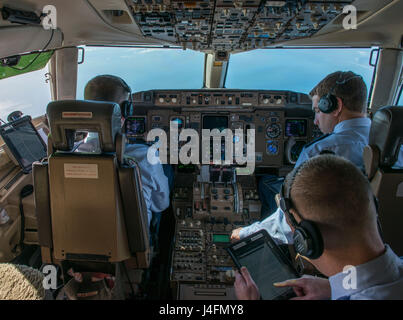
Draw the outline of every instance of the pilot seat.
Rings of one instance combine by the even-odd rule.
[[[105,102],[69,100],[50,102],[47,109],[50,131],[48,143],[48,160],[33,164],[35,199],[38,223],[39,243],[41,247],[43,264],[55,264],[61,267],[64,283],[68,278],[68,269],[77,272],[102,272],[129,277],[130,272],[134,269],[147,269],[150,265],[150,250],[147,212],[142,190],[139,169],[136,163],[124,164],[125,135],[121,133],[121,112],[118,104]],[[98,134],[100,152],[75,153],[76,132],[83,131]],[[127,282],[138,282],[142,279],[132,279]]]
[[[397,255],[403,256],[403,243],[401,235],[401,230],[403,226],[403,168],[393,167],[398,159],[400,147],[403,142],[403,107],[389,106],[380,109],[374,114],[370,130],[369,145],[364,148],[364,158],[365,170],[370,181],[373,190],[379,201],[379,220],[381,225],[384,241],[389,244]]]

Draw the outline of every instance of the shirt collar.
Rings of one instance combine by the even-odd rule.
[[[340,132],[356,127],[370,127],[371,123],[371,121],[370,119],[365,117],[366,118],[356,118],[342,121],[336,125],[333,131],[333,133],[337,133]]]
[[[331,289],[331,296],[332,300],[337,300],[343,297],[348,297],[369,288],[382,284],[391,282],[395,280],[399,277],[399,266],[400,260],[387,244],[386,246],[386,250],[384,254],[366,263],[353,267],[353,269],[349,271],[341,272],[330,277],[329,278]],[[356,286],[352,286],[354,285],[353,277],[356,277]]]

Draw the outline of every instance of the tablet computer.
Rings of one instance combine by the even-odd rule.
[[[272,283],[281,282],[290,279],[299,278],[300,276],[291,263],[269,235],[266,230],[261,230],[237,242],[230,245],[227,250],[239,270],[243,265],[247,268],[252,278],[256,284],[263,300],[284,300],[295,296],[293,289],[288,287],[275,287]]]
[[[47,147],[40,135],[33,125],[29,116],[24,116],[24,117],[0,126],[0,135],[4,141],[7,148],[4,148],[12,160],[18,165],[19,165],[24,173],[29,173],[32,169],[32,163],[40,160],[47,156]]]

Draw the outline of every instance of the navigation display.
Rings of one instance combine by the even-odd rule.
[[[210,130],[217,129],[221,131],[228,128],[228,117],[226,116],[204,116],[203,119],[203,129],[208,129]]]
[[[47,148],[45,143],[31,122],[31,117],[27,116],[6,124],[0,127],[0,134],[12,155],[21,167],[24,173],[29,173],[32,169],[32,163],[41,160],[47,156]]]
[[[307,120],[303,119],[287,119],[285,125],[285,135],[288,137],[305,137],[307,133]]]
[[[126,120],[126,135],[129,137],[133,137],[137,136],[142,135],[145,133],[146,129],[146,122],[145,117],[128,117]]]

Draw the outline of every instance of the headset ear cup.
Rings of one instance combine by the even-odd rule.
[[[293,233],[294,247],[297,253],[304,256],[307,256],[308,252],[308,245],[306,239],[306,235],[303,229],[297,227]]]
[[[124,117],[125,118],[132,115],[133,113],[133,107],[131,102],[126,100],[127,101],[122,102],[121,107],[122,114]]]
[[[327,111],[329,108],[330,101],[329,100],[326,94],[325,96],[321,97],[321,98],[318,105],[319,110],[324,113],[327,113]]]
[[[320,99],[318,106],[319,110],[324,113],[330,113],[337,109],[337,106],[338,102],[336,96],[335,96],[331,94],[327,94]]]
[[[120,104],[121,108],[121,112],[123,117],[126,118],[127,116],[126,112],[128,111],[126,111],[127,107],[127,101],[124,101]]]
[[[132,101],[127,102],[129,103],[128,109],[130,110],[128,110],[129,112],[128,116],[132,116],[133,114],[133,105]]]
[[[321,235],[320,231],[314,222],[307,220],[303,220],[296,229],[294,233],[294,245],[297,252],[306,257],[311,259],[315,259],[319,258],[322,254],[324,249],[323,239]]]

